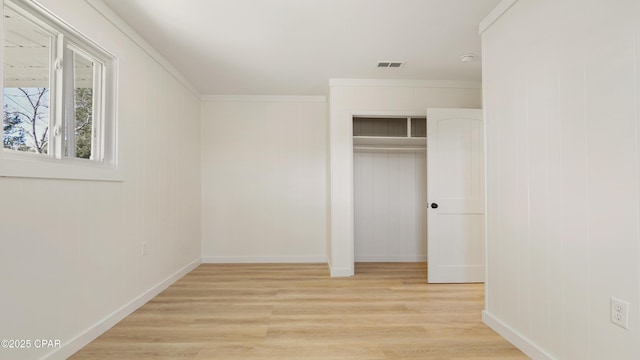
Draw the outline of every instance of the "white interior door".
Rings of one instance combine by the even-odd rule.
[[[427,212],[428,283],[485,282],[484,209],[484,156],[482,111],[478,109],[427,109],[427,199],[429,208]]]

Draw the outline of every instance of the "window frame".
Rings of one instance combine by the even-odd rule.
[[[116,57],[53,14],[35,2],[28,0],[5,0],[1,12],[4,19],[5,6],[26,19],[52,36],[50,53],[49,102],[49,150],[47,155],[3,148],[0,148],[0,177],[26,177],[87,180],[123,181],[122,168],[119,160],[117,125],[117,71],[118,61]],[[68,155],[75,155],[75,112],[74,53],[81,55],[94,64],[93,82],[91,159],[85,159],[67,155],[65,149],[70,144],[65,142],[65,138],[72,138],[73,151]],[[0,56],[4,59],[4,39],[5,27],[3,21],[0,27],[3,38],[3,45],[0,49]],[[4,96],[4,65],[0,71],[1,91]]]

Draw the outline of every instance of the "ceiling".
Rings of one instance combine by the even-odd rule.
[[[102,0],[110,7],[184,75],[201,94],[252,95],[327,95],[329,78],[360,78],[481,81],[479,23],[501,0]],[[376,68],[380,60],[407,61],[401,68]],[[474,53],[478,56],[474,62],[462,63],[457,59],[464,53]]]

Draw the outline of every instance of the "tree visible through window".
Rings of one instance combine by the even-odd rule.
[[[23,151],[28,151],[25,138],[25,132],[21,125],[22,121],[19,116],[13,115],[7,111],[4,112],[3,127],[3,142],[4,148]]]
[[[3,139],[4,147],[15,150],[35,152],[45,154],[48,152],[49,110],[49,88],[4,88],[4,116]]]
[[[4,111],[3,142],[4,148],[15,150],[48,154],[49,113],[48,88],[4,88]],[[76,88],[74,98],[75,106],[75,126],[76,144],[75,157],[90,159],[92,142],[93,88]]]
[[[73,117],[67,118],[66,125],[74,130],[67,133],[66,146],[66,155],[86,159],[91,159],[94,133],[93,124],[94,126],[93,115],[95,111],[93,103],[95,80],[94,82],[95,64],[90,58],[72,48],[67,50],[68,58],[73,60],[73,66],[67,67],[73,70],[71,76],[69,76],[69,82],[73,82],[74,86],[73,103],[74,112]],[[70,149],[71,146],[74,150]]]
[[[75,117],[76,153],[76,157],[88,159],[91,157],[92,137],[92,118],[93,108],[92,104],[93,92],[92,88],[75,88]]]

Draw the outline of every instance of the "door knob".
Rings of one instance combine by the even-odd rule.
[[[431,208],[435,209],[438,208],[438,204],[436,203],[431,203]]]

